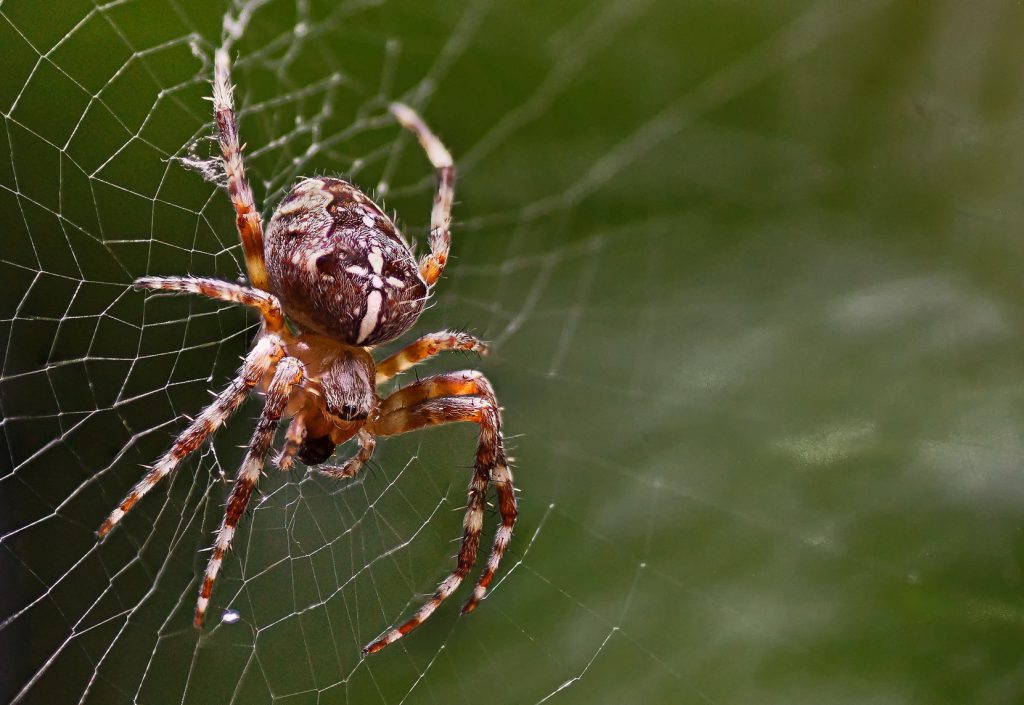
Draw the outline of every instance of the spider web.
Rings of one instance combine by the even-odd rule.
[[[1002,351],[1014,340],[1000,287],[1014,291],[1008,275],[985,289],[910,245],[893,246],[893,204],[877,205],[877,238],[847,216],[824,148],[845,142],[812,116],[832,80],[869,105],[849,123],[888,103],[857,82],[905,36],[878,31],[929,21],[935,47],[962,25],[955,5],[938,3],[923,17],[878,1],[717,5],[713,11],[645,0],[516,5],[474,0],[448,6],[381,0],[254,0],[215,6],[198,0],[69,2],[43,12],[34,1],[0,2],[0,36],[8,69],[0,80],[4,295],[0,498],[2,691],[12,702],[183,703],[601,702],[904,701],[907,684],[875,677],[869,657],[850,666],[836,634],[856,634],[870,598],[833,589],[853,578],[869,590],[911,589],[937,571],[906,544],[851,543],[843,530],[866,516],[889,535],[900,528],[868,484],[892,477],[877,466],[888,424],[910,423],[908,406],[877,407],[890,371],[926,403],[942,398],[919,364],[942,345],[981,351],[1006,373],[1020,369]],[[265,216],[298,176],[336,172],[373,191],[423,241],[434,177],[414,142],[385,115],[389,100],[415,105],[450,147],[460,168],[452,263],[414,333],[462,326],[495,343],[491,358],[442,357],[419,373],[478,366],[492,378],[502,402],[522,495],[520,524],[496,585],[473,617],[457,619],[457,597],[415,633],[368,659],[358,649],[414,610],[452,564],[472,455],[474,428],[446,428],[386,440],[361,478],[347,484],[268,468],[216,586],[206,631],[191,628],[199,572],[259,406],[257,398],[136,508],[101,546],[93,532],[115,503],[237,367],[255,329],[247,311],[189,297],[144,296],[129,287],[137,276],[192,273],[236,280],[245,272],[230,205],[218,182],[208,97],[213,49],[230,45],[249,174]],[[946,393],[986,395],[974,413],[928,416],[949,432],[917,430],[892,505],[932,491],[940,509],[922,517],[921,539],[991,546],[993,574],[1011,552],[1013,506],[1024,505],[1011,391],[950,387]],[[889,85],[926,95],[904,119],[927,134],[897,143],[911,156],[894,183],[913,173],[931,185],[952,162],[1021,144],[1019,89],[1000,120],[956,108],[961,94],[909,79]],[[820,345],[819,326],[832,331],[824,355],[842,357],[855,336],[870,339],[878,350],[910,346],[896,368],[882,351],[850,359],[851,368],[877,382],[869,393],[794,355]],[[944,242],[1018,222],[1000,185],[952,215]],[[954,625],[1019,621],[1019,607],[1000,591],[945,586],[958,601]],[[805,374],[817,374],[843,401],[822,420],[806,411],[772,419],[779,396],[798,408]],[[1020,692],[1021,669],[995,665],[969,670],[993,702]],[[798,483],[823,483],[812,471],[839,468],[866,473],[813,495],[833,508],[803,505]],[[990,3],[972,45],[997,37],[1004,5]],[[985,524],[952,498],[966,493],[999,518]],[[768,91],[773,109],[753,128],[746,118]],[[812,193],[821,210],[779,213]],[[934,682],[930,699],[966,693]],[[857,160],[884,146],[866,142],[850,149]],[[825,301],[806,321],[798,312],[810,298]],[[928,76],[946,76],[944,59],[934,58]],[[977,261],[1003,253],[997,241]],[[850,178],[869,183],[869,165]],[[999,174],[1022,174],[1012,161]]]

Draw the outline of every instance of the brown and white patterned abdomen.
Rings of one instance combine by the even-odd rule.
[[[414,324],[425,304],[427,289],[412,254],[392,222],[370,198],[343,179],[325,178],[303,180],[284,198],[271,219],[264,243],[264,253],[271,292],[278,296],[287,315],[300,326],[351,345],[367,346],[383,343],[398,337]]]

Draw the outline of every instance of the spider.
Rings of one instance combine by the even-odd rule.
[[[283,445],[273,462],[284,471],[297,459],[332,478],[352,478],[371,457],[378,436],[390,436],[449,422],[476,422],[480,431],[456,566],[410,619],[384,633],[362,650],[364,654],[377,652],[419,626],[455,591],[474,565],[480,542],[487,486],[495,486],[501,520],[488,561],[461,613],[472,612],[484,596],[510,540],[518,509],[501,431],[501,414],[491,383],[477,371],[461,371],[426,377],[381,398],[375,388],[416,364],[445,350],[488,352],[485,343],[465,333],[445,331],[425,335],[377,364],[371,349],[399,337],[414,325],[448,258],[455,173],[451,154],[412,109],[398,102],[389,105],[392,116],[415,135],[436,171],[438,184],[431,213],[430,252],[417,261],[389,216],[355,186],[337,177],[301,179],[277,206],[265,233],[244,169],[226,49],[214,53],[213,105],[228,190],[236,213],[236,226],[243,245],[250,287],[202,277],[145,277],[134,281],[135,288],[194,294],[253,307],[262,317],[261,327],[236,377],[184,430],[99,527],[98,536],[103,539],[144,496],[216,431],[254,390],[265,392],[265,403],[233,485],[201,584],[193,621],[197,629],[203,625],[216,578],[262,470],[281,418],[290,418]],[[359,450],[340,466],[324,465],[337,446],[355,438]]]

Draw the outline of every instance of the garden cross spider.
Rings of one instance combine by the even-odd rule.
[[[517,514],[515,495],[502,437],[500,411],[491,383],[476,370],[430,376],[401,388],[382,400],[375,386],[443,350],[488,351],[484,343],[465,333],[444,331],[423,336],[378,364],[371,356],[372,347],[395,339],[414,325],[448,258],[455,173],[450,153],[411,108],[396,102],[389,107],[394,118],[416,136],[437,172],[438,185],[431,214],[430,251],[418,263],[390,218],[354,185],[337,178],[302,179],[284,199],[269,222],[266,237],[244,169],[233,102],[228,53],[223,48],[215,54],[213,102],[227,184],[245,254],[250,287],[199,277],[147,277],[136,280],[136,288],[191,293],[253,307],[262,315],[262,325],[236,378],[196,417],[97,530],[102,539],[139,500],[222,425],[253,390],[266,391],[266,402],[233,485],[201,585],[193,622],[198,629],[203,624],[216,577],[264,465],[280,419],[290,417],[285,442],[274,462],[288,470],[296,457],[331,478],[352,478],[373,454],[376,436],[389,436],[449,422],[479,423],[480,434],[456,567],[412,617],[365,647],[363,653],[375,653],[419,626],[456,590],[475,562],[483,522],[486,488],[494,484],[501,519],[487,563],[461,612],[471,612],[483,598],[509,542]],[[322,465],[338,446],[355,437],[359,451],[341,467]]]

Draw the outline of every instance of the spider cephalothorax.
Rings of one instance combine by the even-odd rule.
[[[501,517],[489,559],[463,612],[472,611],[484,596],[508,544],[516,517],[516,500],[502,438],[500,410],[489,381],[477,371],[463,371],[427,377],[380,398],[376,387],[417,363],[444,350],[487,351],[485,344],[467,334],[444,331],[424,336],[377,364],[371,347],[393,340],[411,328],[423,309],[429,291],[441,275],[448,255],[455,170],[449,153],[414,111],[401,104],[391,104],[392,115],[416,135],[436,170],[439,181],[431,216],[430,251],[418,263],[394,224],[373,201],[352,184],[337,178],[304,179],[278,205],[265,235],[244,170],[232,100],[228,55],[220,49],[215,56],[214,108],[229,193],[235,207],[251,288],[213,279],[194,277],[145,277],[134,282],[137,288],[193,293],[250,306],[260,311],[263,323],[237,377],[191,423],[99,528],[100,538],[107,534],[133,506],[220,426],[254,389],[266,392],[266,403],[236,477],[201,585],[193,623],[201,628],[220,566],[267,458],[280,419],[291,417],[276,464],[287,470],[296,458],[333,478],[352,478],[371,457],[378,436],[393,435],[448,422],[474,422],[481,428],[456,567],[412,618],[365,647],[364,652],[378,651],[418,626],[458,587],[473,565],[480,539],[487,486],[494,485]],[[337,446],[355,438],[359,451],[341,466],[325,466]]]

